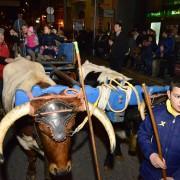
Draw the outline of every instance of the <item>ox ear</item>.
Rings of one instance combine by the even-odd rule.
[[[0,136],[0,163],[3,163],[4,160],[3,155],[3,142],[6,134],[8,130],[15,122],[16,121],[22,117],[26,115],[31,114],[32,110],[31,109],[30,103],[27,103],[20,106],[17,106],[6,114],[2,120],[1,119],[0,126],[0,133],[1,131]]]

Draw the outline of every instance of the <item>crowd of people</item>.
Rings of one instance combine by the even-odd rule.
[[[41,30],[37,30],[36,27],[30,26],[23,20],[22,15],[23,14],[18,14],[18,18],[15,21],[11,29],[4,35],[8,36],[4,38],[8,39],[8,42],[9,50],[12,57],[16,57],[18,53],[25,57],[29,56],[30,60],[34,60],[37,58],[38,54],[50,56],[50,58],[54,58],[57,54],[58,41],[59,42],[63,42],[67,39],[66,38],[63,33],[62,29],[60,29],[58,33],[57,30],[53,29],[48,25],[44,25],[42,28],[42,32]]]
[[[93,40],[93,33],[90,31],[82,30],[77,33],[76,40],[78,41],[80,50],[82,54],[88,54],[92,53],[94,48],[97,56],[102,56],[109,60],[110,68],[119,72],[123,66],[145,73],[146,75],[150,75],[163,78],[166,75],[172,77],[174,76],[174,69],[180,47],[180,37],[177,32],[173,31],[173,29],[168,29],[161,32],[160,37],[158,44],[157,43],[156,34],[154,30],[150,29],[145,30],[140,32],[135,27],[127,36],[127,32],[124,32],[123,25],[121,22],[116,22],[112,31],[107,34],[98,32],[94,43]],[[44,26],[42,31],[37,31],[36,27],[30,26],[24,21],[21,14],[19,14],[17,19],[12,27],[9,32],[10,37],[9,40],[11,45],[9,45],[10,50],[10,54],[15,58],[19,53],[23,56],[30,56],[31,60],[35,60],[39,54],[42,55],[47,55],[53,57],[57,57],[57,48],[60,42],[67,40],[63,33],[62,29],[56,30],[47,25]]]
[[[146,30],[148,31],[142,31],[144,32],[140,33],[136,30],[132,30],[129,40],[129,55],[127,65],[129,67],[131,67],[137,70],[143,71],[145,74],[154,76],[159,77],[164,77],[164,75],[168,75],[171,77],[175,76],[174,75],[174,68],[177,58],[180,39],[180,36],[171,29],[169,29],[164,31],[160,34],[160,38],[158,43],[157,45],[156,38],[156,34],[154,30],[150,29]]]
[[[120,71],[121,67],[125,66],[128,68],[134,69],[136,71],[140,71],[145,74],[149,76],[159,77],[164,78],[162,77],[167,76],[174,77],[174,69],[176,61],[179,57],[180,45],[180,35],[172,29],[168,29],[161,32],[159,41],[157,44],[156,33],[154,30],[150,29],[144,30],[140,32],[135,27],[129,34],[129,36],[124,32],[122,23],[116,22],[114,26],[114,31],[107,34],[102,33],[98,36],[96,45],[97,47],[97,54],[104,54],[109,54],[108,58],[110,65],[112,69]],[[115,64],[114,61],[115,57],[116,59]]]
[[[53,29],[49,25],[45,25],[42,27],[42,31],[37,31],[36,27],[30,26],[22,19],[22,14],[18,14],[18,17],[10,29],[1,28],[3,26],[0,26],[0,87],[0,91],[2,91],[3,81],[3,72],[4,66],[8,63],[12,62],[14,60],[13,58],[17,57],[19,55],[33,61],[44,58],[45,59],[49,59],[56,58],[58,54],[58,48],[60,44],[68,39],[63,35],[63,31],[61,28],[58,33],[55,29]],[[1,94],[3,92],[0,92],[0,96]]]

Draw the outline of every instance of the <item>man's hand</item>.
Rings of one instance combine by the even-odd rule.
[[[166,168],[166,163],[164,159],[162,160],[164,161],[162,161],[157,153],[153,153],[151,154],[149,160],[150,158],[151,163],[154,167],[159,168],[166,169],[167,167]]]
[[[113,42],[112,40],[109,40],[109,45],[112,46]]]
[[[8,63],[14,62],[14,59],[12,58],[7,58],[6,57],[5,62]]]
[[[166,180],[174,180],[174,178],[170,177],[166,177]],[[160,179],[163,180],[164,180],[164,178]]]

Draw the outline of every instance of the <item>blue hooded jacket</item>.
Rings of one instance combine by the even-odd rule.
[[[154,114],[157,126],[161,144],[163,156],[164,160],[165,158],[167,169],[167,177],[172,177],[176,180],[180,180],[180,113],[175,112],[172,108],[169,100],[167,100],[166,105],[161,105],[153,109]],[[142,122],[138,131],[138,141],[141,149],[145,157],[145,158],[141,165],[140,170],[140,174],[144,180],[160,180],[162,177],[162,172],[160,168],[155,168],[151,163],[149,159],[150,155],[155,152],[156,154],[157,152],[157,147],[151,123],[149,116],[147,116],[145,120],[145,121]]]

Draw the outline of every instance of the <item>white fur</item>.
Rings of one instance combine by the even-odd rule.
[[[109,68],[103,66],[99,66],[95,64],[91,63],[87,60],[86,60],[84,64],[82,66],[82,70],[83,78],[85,79],[87,75],[91,72],[101,72],[101,73],[98,78],[97,80],[101,83],[103,82],[106,83],[108,79],[109,80],[112,79],[123,80],[128,81],[132,79],[128,77]]]
[[[42,155],[44,155],[44,153],[39,147],[35,139],[34,139],[30,136],[23,135],[22,137],[18,136],[17,135],[17,139],[21,146],[26,150],[35,150],[41,154]]]
[[[6,112],[10,111],[13,108],[14,104],[14,96],[16,89],[21,89],[28,92],[31,91],[32,86],[39,82],[46,82],[50,84],[51,85],[55,85],[55,82],[50,79],[45,73],[45,71],[43,67],[40,63],[30,61],[22,57],[18,57],[16,58],[15,58],[14,62],[10,63],[9,64],[5,66],[3,73],[3,88],[2,99],[4,107]]]

